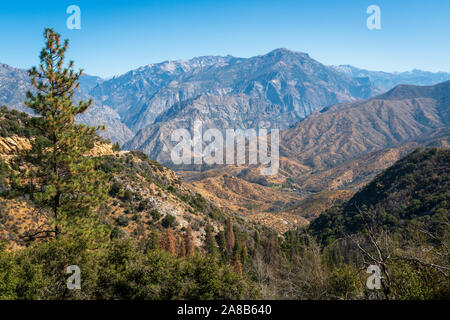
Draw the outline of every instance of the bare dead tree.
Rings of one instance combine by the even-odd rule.
[[[364,235],[360,234],[345,234],[345,237],[353,243],[362,254],[363,264],[367,267],[370,265],[377,265],[380,269],[382,275],[381,280],[382,291],[386,299],[389,300],[389,296],[391,292],[391,276],[388,270],[388,265],[392,258],[393,249],[391,243],[389,233],[381,228],[378,224],[376,218],[376,213],[373,211],[362,212],[359,208],[358,211],[365,226],[366,233]]]
[[[450,253],[448,241],[425,229],[421,228],[415,228],[415,231],[426,236],[429,240],[434,241],[437,245],[427,247],[419,246],[416,250],[402,251],[397,254],[396,259],[406,261],[414,264],[420,266],[433,269],[437,271],[447,279],[450,279]],[[448,222],[445,226],[449,226]]]

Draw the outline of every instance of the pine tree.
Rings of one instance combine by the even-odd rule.
[[[224,231],[219,231],[215,238],[217,243],[218,244],[221,255],[223,262],[228,261],[228,256],[226,240],[225,233]]]
[[[166,231],[165,235],[161,240],[161,247],[165,250],[167,251],[171,254],[175,254],[176,252],[175,241],[175,237],[173,233],[171,228],[167,228]]]
[[[231,256],[235,245],[235,238],[234,234],[232,218],[230,217],[229,217],[227,222],[226,231],[226,237],[227,251],[229,255],[230,256]]]
[[[249,258],[247,247],[245,244],[244,244],[242,248],[242,254],[241,252],[242,260],[245,264],[246,263],[248,262]]]
[[[208,253],[210,255],[214,257],[217,256],[218,252],[218,249],[216,241],[213,235],[213,229],[210,224],[205,229],[205,234],[206,232],[205,239],[205,246]]]
[[[147,245],[147,249],[153,250],[161,248],[160,247],[160,238],[158,232],[154,230],[152,230],[148,238]]]
[[[233,259],[233,264],[237,263],[236,262],[236,260],[239,260],[239,262],[242,266],[242,247],[241,245],[237,240],[233,249],[232,255]]]
[[[192,229],[189,227],[186,229],[185,240],[186,256],[190,256],[194,254],[195,250],[195,246]]]
[[[91,103],[80,101],[75,105],[73,101],[75,90],[79,89],[79,77],[83,74],[81,69],[77,74],[73,69],[73,61],[70,61],[67,67],[64,66],[65,53],[68,48],[68,39],[61,44],[59,35],[51,29],[45,29],[44,36],[47,45],[41,51],[39,68],[33,67],[29,72],[32,84],[36,89],[34,93],[28,92],[25,104],[38,115],[38,125],[41,131],[42,138],[32,140],[32,148],[17,160],[28,162],[27,168],[21,175],[23,186],[27,188],[37,206],[48,212],[48,219],[51,224],[50,230],[38,230],[29,238],[36,238],[52,235],[56,237],[63,231],[76,228],[74,223],[92,215],[95,210],[105,199],[106,191],[104,185],[106,181],[104,173],[95,169],[98,162],[96,158],[84,156],[87,152],[93,148],[95,139],[97,139],[96,128],[75,124],[74,117],[86,111]],[[84,224],[78,223],[77,228]]]
[[[186,257],[186,251],[185,240],[180,235],[178,238],[179,249],[178,247],[178,256],[181,257]]]
[[[255,246],[258,246],[259,245],[261,241],[259,232],[256,229],[254,235]]]
[[[239,255],[237,253],[234,258],[234,260],[233,264],[235,272],[241,275],[242,275],[243,271],[242,270],[242,263]]]

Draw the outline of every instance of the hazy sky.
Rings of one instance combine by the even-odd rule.
[[[410,70],[414,68],[433,71],[450,71],[450,0],[444,0],[387,0],[365,1],[361,0],[285,1],[251,0],[129,1],[103,0],[77,1],[23,1],[1,1],[0,14],[0,61],[16,67],[27,68],[38,63],[38,55],[43,43],[42,35],[44,27],[52,27],[70,40],[69,58],[75,60],[76,67],[83,68],[86,73],[107,77],[120,74],[143,65],[167,60],[184,59],[205,55],[228,55],[247,57],[263,54],[280,47],[309,53],[311,57],[325,64],[348,64],[373,70],[394,71]],[[81,8],[81,30],[70,30],[66,28],[67,7],[74,4]],[[366,27],[367,7],[374,4],[381,8],[381,30],[370,30]]]

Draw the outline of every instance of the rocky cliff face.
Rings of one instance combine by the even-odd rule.
[[[267,54],[247,59],[230,57],[208,58],[206,62],[199,64],[204,58],[182,62],[169,62],[144,68],[97,86],[91,93],[119,112],[128,126],[138,131],[135,137],[123,147],[142,150],[155,159],[162,161],[167,160],[167,154],[162,153],[163,149],[170,150],[171,143],[167,134],[177,128],[192,128],[192,123],[196,120],[201,120],[206,128],[216,128],[221,130],[229,128],[243,129],[248,128],[287,128],[313,112],[334,103],[352,101],[373,96],[374,90],[369,82],[351,78],[321,64],[303,53],[294,52],[284,49],[278,49]],[[133,87],[135,93],[132,98],[128,98],[122,86]],[[160,82],[153,78],[154,73],[165,75]],[[211,65],[211,59],[216,63]],[[125,104],[128,99],[131,103]]]
[[[26,100],[26,92],[35,90],[31,84],[26,70],[18,69],[4,64],[0,64],[0,105],[5,105],[10,108],[32,114],[31,110],[24,106],[23,102]],[[76,121],[93,126],[102,125],[106,125],[106,130],[100,132],[100,135],[113,141],[122,144],[132,138],[133,134],[129,128],[121,122],[120,117],[117,112],[109,108],[94,100],[93,104],[89,110],[83,114],[78,116]],[[75,95],[75,100],[89,100],[88,91],[103,81],[99,77],[84,75],[80,79],[80,89]]]
[[[397,74],[367,71],[349,66],[329,67],[323,65],[311,58],[307,54],[283,49],[277,49],[267,54],[250,58],[222,57],[200,57],[185,61],[168,61],[161,63],[148,65],[101,83],[90,91],[90,94],[103,104],[117,111],[124,123],[139,135],[144,135],[136,140],[147,140],[144,132],[139,131],[157,123],[172,121],[190,121],[194,112],[211,113],[208,120],[215,121],[227,118],[227,125],[244,127],[260,122],[281,128],[287,128],[310,114],[314,111],[333,104],[368,98],[386,91],[401,83],[424,85],[434,84],[450,79],[450,74],[416,71]],[[234,113],[233,104],[242,104],[244,108],[237,117]],[[149,150],[149,145],[140,146],[134,141],[131,146]]]
[[[14,135],[9,137],[0,137],[0,156],[13,156],[17,154],[22,151],[31,149],[31,142],[29,138]],[[108,144],[100,142],[94,142],[94,147],[85,155],[96,157],[117,154],[122,154],[127,153],[126,151],[114,152],[111,144]]]
[[[15,135],[14,136],[8,137],[0,137],[0,155],[12,155],[16,154],[20,151],[25,150],[27,150],[31,148],[31,144],[29,139],[24,137],[20,137]]]
[[[27,73],[25,70],[17,69],[5,64],[0,64],[0,104],[7,104],[10,108],[25,112],[26,108],[23,103],[26,97],[26,91],[31,90],[31,84]]]

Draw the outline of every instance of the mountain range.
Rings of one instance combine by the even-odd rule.
[[[296,125],[281,132],[280,139],[280,170],[276,176],[261,176],[257,165],[241,166],[224,166],[199,173],[193,172],[184,172],[185,179],[191,182],[196,191],[222,205],[231,208],[253,219],[262,219],[265,224],[284,230],[306,223],[305,218],[309,220],[327,208],[340,201],[346,200],[356,191],[365,185],[379,173],[416,148],[430,146],[448,148],[450,144],[449,124],[450,120],[450,80],[433,86],[400,85],[384,94],[368,99],[351,103],[337,104],[323,109],[307,117]]]
[[[402,84],[409,84],[426,86],[435,84],[449,80],[449,74],[445,72],[438,72],[434,73],[415,69],[405,72],[397,72],[391,73],[380,71],[371,71],[354,67],[350,65],[340,65],[338,66],[332,66],[335,70],[348,75],[354,78],[368,78],[370,81],[381,93],[387,91],[396,86]]]
[[[307,54],[294,52],[284,49],[277,49],[265,55],[250,58],[220,57],[201,57],[186,61],[170,61],[146,66],[104,82],[92,90],[91,94],[118,112],[129,127],[135,131],[145,128],[166,118],[172,118],[184,108],[196,109],[198,104],[204,105],[203,113],[215,111],[223,105],[243,102],[250,113],[256,111],[264,113],[261,120],[272,121],[271,109],[276,109],[279,118],[275,120],[278,126],[289,125],[309,114],[314,110],[335,103],[369,97],[373,93],[370,83],[349,77],[329,68],[310,58]],[[251,120],[244,118],[237,125],[245,124]]]
[[[281,154],[287,157],[314,168],[323,168],[341,163],[364,154],[390,147],[412,140],[424,135],[428,135],[434,130],[447,127],[450,122],[449,106],[450,102],[450,80],[433,86],[422,86],[400,85],[386,93],[370,99],[351,103],[334,105],[323,109],[320,113],[314,114],[299,123],[294,127],[282,133]]]
[[[9,108],[32,113],[23,103],[26,98],[26,92],[34,89],[31,84],[27,71],[22,69],[15,68],[5,64],[0,64],[0,104],[8,106]],[[102,124],[107,128],[100,134],[104,137],[110,139],[115,142],[123,143],[132,138],[133,134],[129,128],[121,122],[120,117],[117,112],[93,99],[93,104],[86,113],[78,116],[78,121],[93,126]],[[103,81],[101,78],[88,75],[82,75],[80,79],[80,90],[76,91],[75,96],[75,100],[87,100],[92,97],[87,93]]]
[[[93,106],[87,113],[79,116],[78,121],[91,125],[104,124],[106,129],[101,135],[129,149],[141,149],[153,159],[167,162],[167,152],[170,148],[167,135],[175,128],[189,128],[194,120],[202,120],[206,127],[229,128],[289,128],[316,111],[337,103],[352,102],[369,98],[386,91],[399,83],[420,84],[433,84],[450,79],[450,73],[434,73],[415,70],[404,73],[389,73],[363,70],[350,66],[326,66],[311,58],[308,54],[282,49],[277,49],[267,54],[248,58],[238,58],[231,56],[211,56],[199,57],[188,60],[169,61],[148,65],[107,80],[84,74],[80,80],[80,89],[75,99],[93,98]],[[26,91],[31,89],[26,71],[0,63],[0,103],[19,110],[27,110],[23,105]]]

